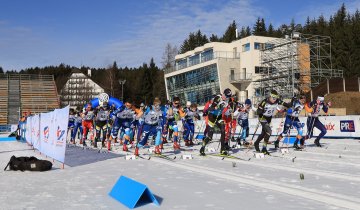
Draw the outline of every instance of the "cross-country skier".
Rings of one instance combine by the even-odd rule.
[[[139,148],[143,147],[147,143],[148,139],[151,135],[155,140],[155,154],[161,154],[160,148],[161,140],[162,127],[164,112],[165,110],[161,108],[161,102],[159,98],[155,98],[153,104],[154,105],[148,106],[143,115],[144,119],[144,123],[143,125],[141,139],[136,146],[135,151],[135,155],[138,156],[139,154]]]
[[[208,117],[207,134],[203,141],[202,147],[201,147],[200,151],[200,155],[204,156],[205,155],[205,148],[208,143],[212,140],[215,127],[216,125],[220,130],[221,134],[220,139],[221,148],[220,150],[220,154],[225,155],[229,154],[228,153],[225,148],[225,126],[224,121],[222,118],[223,111],[228,105],[225,100],[226,100],[226,96],[224,95],[216,95],[211,105],[208,109],[207,111]]]
[[[193,140],[195,129],[194,120],[200,120],[199,110],[197,109],[197,105],[195,104],[191,104],[190,107],[185,110],[185,114],[184,121],[183,126],[184,124],[184,136],[185,146],[192,146],[193,144]]]
[[[234,116],[235,116],[238,122],[238,123],[241,127],[241,131],[240,135],[236,140],[238,145],[242,145],[241,144],[242,141],[244,145],[249,145],[250,143],[246,141],[246,139],[249,135],[249,123],[248,119],[249,117],[249,113],[252,107],[252,103],[250,99],[246,99],[244,104],[239,103],[237,110],[234,112]]]
[[[281,100],[279,95],[276,90],[272,90],[269,97],[263,100],[259,105],[257,111],[257,113],[259,117],[259,123],[261,123],[262,129],[262,131],[255,142],[254,145],[256,152],[260,152],[259,145],[260,141],[264,138],[264,143],[261,152],[267,155],[271,154],[267,151],[267,145],[272,132],[270,125],[271,121],[272,118],[275,112],[275,110],[282,111],[277,105],[281,105],[288,108],[292,105]]]
[[[324,96],[318,96],[316,100],[314,100],[304,106],[307,106],[307,110],[309,113],[307,120],[307,139],[311,138],[313,135],[313,131],[314,127],[315,127],[320,130],[321,133],[317,136],[314,142],[315,146],[321,147],[320,140],[327,132],[325,127],[320,121],[318,116],[319,116],[321,110],[322,110],[326,113],[327,113],[330,106],[331,106],[331,102],[329,102],[325,104],[324,100]]]
[[[298,133],[297,134],[293,147],[298,150],[301,149],[298,145],[299,140],[301,145],[305,144],[304,143],[303,132],[304,123],[301,123],[299,119],[299,115],[300,113],[303,109],[306,102],[306,98],[305,95],[301,95],[300,94],[299,99],[295,98],[293,98],[292,103],[291,101],[292,107],[287,110],[287,113],[284,125],[283,132],[279,135],[277,139],[274,143],[275,144],[275,148],[278,148],[279,144],[279,143],[283,137],[283,136],[290,135],[290,132],[291,128],[296,128]]]

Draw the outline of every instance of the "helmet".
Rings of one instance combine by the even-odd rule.
[[[226,88],[223,93],[227,98],[230,98],[232,95],[232,91],[230,90],[232,89]]]
[[[246,105],[251,105],[252,103],[250,99],[246,99],[245,102]]]

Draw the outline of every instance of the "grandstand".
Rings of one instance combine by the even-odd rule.
[[[49,111],[59,107],[59,101],[56,87],[53,75],[41,75],[19,74],[5,74],[0,76],[0,124],[17,124],[20,114],[26,112],[30,112],[33,114]]]

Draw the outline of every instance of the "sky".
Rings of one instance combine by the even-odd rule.
[[[231,22],[235,19],[239,29],[243,26],[248,26],[252,27],[258,17],[264,18],[267,25],[271,23],[276,27],[282,24],[289,24],[293,18],[296,23],[304,24],[307,17],[316,18],[321,14],[327,17],[334,14],[340,7],[343,2],[350,13],[360,8],[360,0],[286,0],[175,0],[70,0],[32,0],[0,0],[0,66],[5,70],[19,70],[32,67],[56,66],[62,63],[75,67],[87,66],[97,68],[106,68],[116,61],[119,67],[137,67],[153,58],[156,64],[161,68],[162,57],[167,43],[180,47],[182,43],[188,36],[190,32],[195,32],[199,29],[209,37],[213,34],[221,36]]]

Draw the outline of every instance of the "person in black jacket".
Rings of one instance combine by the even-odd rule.
[[[271,120],[275,112],[275,110],[282,111],[277,105],[281,105],[287,108],[291,107],[291,103],[287,103],[281,100],[279,95],[276,90],[272,90],[269,97],[263,100],[259,105],[257,111],[257,113],[259,117],[259,123],[261,123],[262,129],[262,131],[255,142],[254,145],[256,152],[260,152],[259,145],[260,141],[264,138],[264,142],[263,147],[261,152],[269,156],[269,152],[267,150],[267,144],[271,135],[272,131],[270,126]]]

